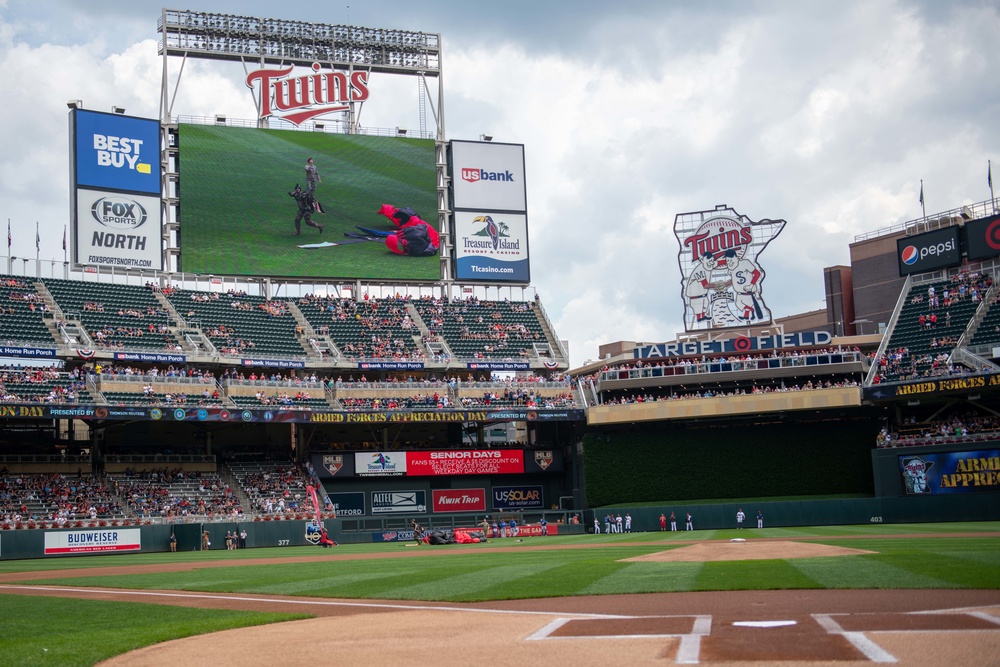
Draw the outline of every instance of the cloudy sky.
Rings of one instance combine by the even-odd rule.
[[[625,2],[509,0],[503,3],[377,0],[282,4],[254,1],[188,0],[183,9],[441,33],[447,139],[474,139],[485,132],[499,141],[525,144],[532,279],[560,336],[570,342],[573,365],[595,358],[599,344],[620,340],[671,341],[683,328],[678,248],[672,229],[675,214],[727,204],[754,220],[783,217],[789,224],[759,259],[767,271],[765,298],[775,317],[824,308],[822,268],[849,262],[849,245],[856,235],[920,217],[919,188],[923,178],[928,213],[989,199],[987,160],[1000,158],[1000,49],[1000,4],[985,1],[691,2]],[[41,224],[41,257],[62,260],[62,235],[69,216],[67,99],[81,99],[89,110],[125,106],[129,115],[159,117],[161,66],[156,25],[163,4],[133,0],[0,0],[0,136],[0,217],[12,220],[13,255],[34,257],[34,223]],[[179,87],[173,115],[253,118],[253,104],[240,65],[189,60]],[[375,83],[360,122],[373,127],[417,127],[416,80],[383,76]],[[396,103],[377,106],[378,96]]]

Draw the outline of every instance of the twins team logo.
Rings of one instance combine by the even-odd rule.
[[[718,207],[711,211],[678,214],[675,219],[674,232],[680,247],[678,258],[682,278],[681,284],[685,326],[686,331],[694,331],[767,324],[772,321],[771,313],[764,301],[761,291],[766,274],[757,259],[770,241],[780,233],[786,223],[782,220],[762,220],[754,223],[731,208]]]
[[[299,76],[290,76],[295,67],[255,70],[246,76],[246,85],[253,90],[257,85],[258,113],[259,118],[276,117],[298,125],[307,120],[326,114],[348,110],[350,103],[366,101],[369,97],[368,80],[369,72],[361,70],[348,72],[335,70],[323,71],[320,63],[313,63],[311,67],[312,73]]]
[[[919,258],[919,254],[917,248],[911,245],[904,248],[901,254],[901,259],[904,264],[909,265],[915,264]]]
[[[489,171],[485,169],[473,167],[461,167],[461,179],[470,183],[477,183],[482,181],[505,182],[513,183],[515,180],[513,173],[509,170],[499,171]]]
[[[902,470],[905,489],[907,494],[918,494],[931,493],[931,488],[928,482],[928,471],[934,466],[934,461],[927,461],[918,456],[914,456],[908,458],[902,459]]]

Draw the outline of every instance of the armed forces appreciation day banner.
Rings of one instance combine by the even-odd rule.
[[[899,467],[904,491],[906,495],[939,494],[957,494],[981,492],[995,492],[1000,490],[1000,449],[957,452],[920,454],[899,456]]]

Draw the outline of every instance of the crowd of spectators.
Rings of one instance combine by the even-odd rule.
[[[117,498],[103,481],[97,477],[80,475],[73,477],[57,473],[47,474],[25,474],[11,475],[5,470],[0,472],[0,517],[3,523],[19,523],[23,521],[47,521],[59,526],[72,521],[123,516],[123,511]]]
[[[612,405],[705,398],[712,398],[805,391],[843,387],[859,387],[861,383],[859,379],[838,379],[834,381],[828,379],[824,381],[809,380],[803,383],[790,383],[783,381],[771,384],[753,384],[749,389],[741,387],[710,389],[712,388],[693,389],[675,388],[663,393],[628,394],[624,392],[604,392],[603,405]]]
[[[186,472],[180,469],[156,469],[143,471],[127,470],[123,476],[112,478],[116,493],[127,503],[136,516],[147,518],[152,517],[181,518],[191,515],[211,517],[220,516],[242,516],[243,510],[234,491],[215,474],[203,475],[197,472]]]
[[[572,392],[564,392],[552,395],[544,395],[531,389],[520,389],[514,388],[501,391],[486,391],[482,397],[461,397],[461,404],[463,408],[472,408],[498,406],[507,407],[548,408],[565,408],[577,406],[577,400]]]
[[[255,400],[262,406],[308,407],[305,404],[314,399],[310,395],[302,391],[298,391],[294,395],[288,392],[276,392],[268,393],[261,391],[257,391],[254,396]]]
[[[310,482],[311,477],[300,468],[291,464],[270,467],[244,475],[238,480],[250,499],[255,511],[266,515],[289,514],[309,509],[306,497],[306,487]]]
[[[419,394],[415,396],[383,397],[366,397],[362,398],[344,397],[337,400],[347,411],[390,410],[404,409],[411,410],[423,410],[453,407],[449,395],[436,393],[432,395]]]
[[[28,368],[16,371],[4,369],[0,374],[0,403],[35,402],[64,404],[76,402],[80,391],[84,390],[84,382],[78,378],[71,379],[68,384],[61,381],[68,377],[56,367]],[[17,391],[11,391],[10,385],[16,384],[21,388]]]
[[[1000,417],[992,415],[980,415],[970,413],[962,415],[927,421],[919,421],[912,416],[893,427],[883,427],[876,437],[877,447],[891,447],[930,444],[941,440],[958,439],[985,434],[995,434],[1000,432]]]

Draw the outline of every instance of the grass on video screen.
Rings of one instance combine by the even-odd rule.
[[[390,231],[393,224],[375,212],[384,203],[409,207],[431,225],[437,228],[437,202],[434,140],[424,139],[323,134],[298,131],[194,125],[179,127],[180,270],[186,273],[355,279],[395,279],[403,281],[432,281],[440,279],[439,256],[411,257],[392,254],[382,241],[353,242],[344,232],[359,233],[358,226]],[[323,233],[302,223],[300,236],[294,236],[297,202],[288,194],[297,183],[306,189],[305,163],[312,156],[322,178],[315,195],[327,213],[313,213],[313,221],[323,226]],[[348,241],[347,245],[303,250],[299,245]]]

